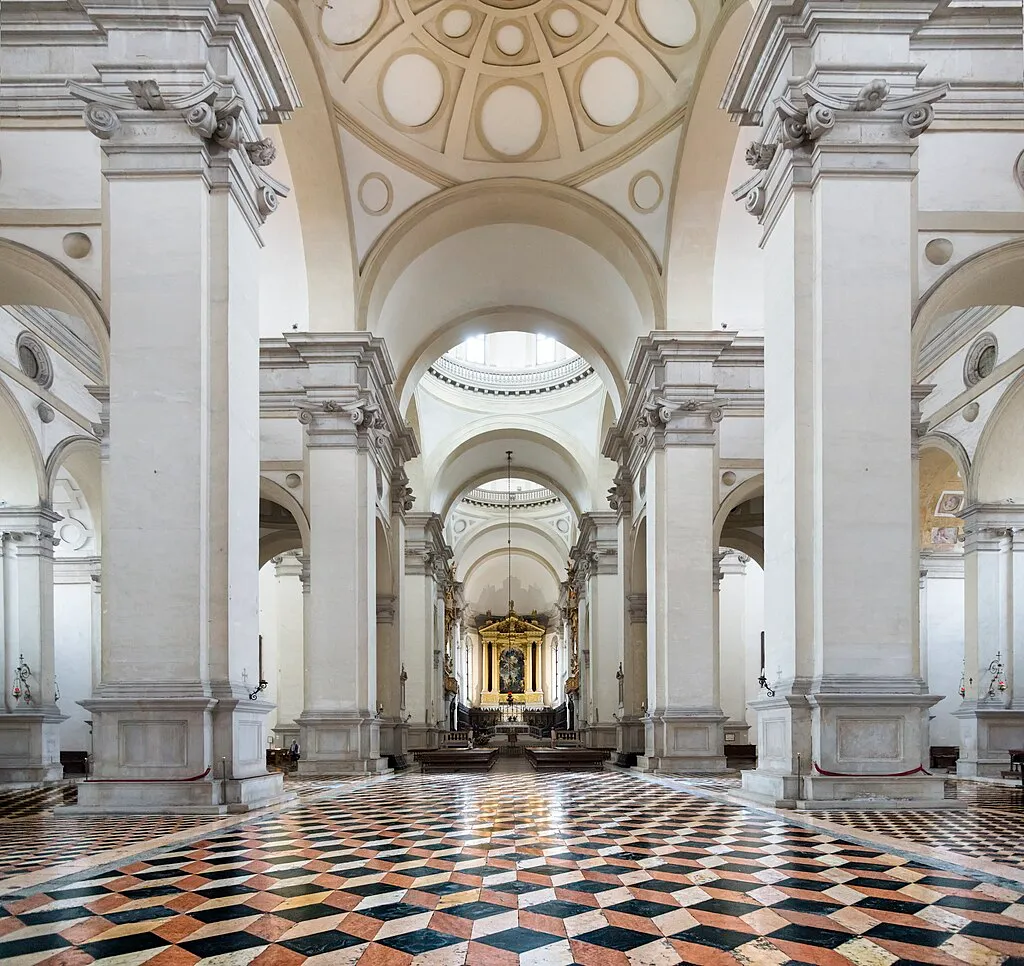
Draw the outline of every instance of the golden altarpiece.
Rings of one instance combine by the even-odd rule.
[[[508,704],[508,695],[512,695],[513,703],[529,707],[544,705],[542,677],[543,646],[546,630],[542,624],[520,617],[511,608],[508,616],[496,619],[479,627],[482,665],[482,686],[480,701],[481,707],[496,707]]]

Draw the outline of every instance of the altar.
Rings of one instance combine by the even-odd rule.
[[[495,620],[479,629],[483,662],[483,688],[480,695],[480,707],[485,708],[507,707],[511,696],[515,713],[544,708],[545,703],[541,679],[542,647],[546,630],[543,625],[520,617],[513,611],[506,617]]]

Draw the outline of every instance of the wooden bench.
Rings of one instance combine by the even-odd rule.
[[[549,748],[528,746],[524,748],[527,759],[536,771],[547,770],[573,771],[580,770],[603,770],[604,763],[608,758],[608,751],[578,747],[563,747]]]
[[[416,752],[416,759],[420,764],[421,772],[440,771],[489,771],[494,766],[499,754],[498,748],[443,748]]]
[[[959,757],[959,746],[931,746],[930,751],[930,767],[935,770],[942,769],[955,769],[957,761]]]
[[[83,751],[60,751],[60,761],[64,771],[64,776],[78,775],[87,776],[89,772],[88,760],[89,756],[87,752]]]

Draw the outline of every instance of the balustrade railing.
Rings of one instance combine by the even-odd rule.
[[[558,363],[521,370],[505,370],[469,363],[446,356],[440,356],[429,368],[429,373],[443,381],[474,391],[508,395],[530,394],[560,388],[580,381],[594,372],[593,367],[584,359],[578,356]]]

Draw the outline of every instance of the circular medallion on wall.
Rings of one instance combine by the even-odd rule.
[[[645,170],[635,175],[629,184],[628,193],[630,204],[637,212],[646,214],[655,211],[660,205],[664,196],[664,187],[659,177],[653,171]]]
[[[357,196],[360,205],[367,214],[374,215],[386,214],[391,208],[393,201],[393,191],[391,183],[386,176],[378,172],[372,172],[363,178],[358,187]]]
[[[518,82],[507,82],[494,86],[487,94],[477,116],[478,133],[482,142],[491,153],[503,159],[525,158],[535,150],[541,142],[546,124],[546,117],[537,96],[531,88]]]
[[[933,238],[926,244],[924,252],[926,258],[931,264],[938,265],[944,265],[950,261],[954,250],[953,243],[947,238]]]
[[[591,122],[603,128],[618,128],[632,120],[640,106],[640,78],[631,65],[621,58],[613,54],[600,54],[582,72],[579,82],[579,98],[585,113]]]
[[[380,86],[380,100],[390,120],[402,128],[421,128],[435,117],[443,101],[445,90],[444,77],[440,68],[430,57],[418,52],[404,52],[396,56],[389,64],[383,74]]]
[[[521,53],[525,45],[525,34],[521,26],[515,23],[503,23],[496,31],[494,35],[494,43],[498,50],[506,56],[512,57]]]
[[[66,234],[62,240],[62,246],[65,253],[69,257],[77,260],[88,256],[92,250],[92,242],[88,235],[82,232],[74,231]]]
[[[453,525],[453,529],[456,534],[461,534],[466,530],[467,524],[464,519],[457,519]]]
[[[548,24],[551,30],[558,36],[564,39],[568,39],[574,36],[580,29],[580,19],[577,13],[568,7],[561,6],[553,9],[548,16]]]
[[[285,483],[288,488],[296,488],[301,484],[302,480],[300,475],[296,473],[288,473],[285,477]]]
[[[448,10],[442,18],[441,25],[442,32],[451,39],[459,39],[468,33],[472,25],[472,15],[466,8],[456,7]]]
[[[681,48],[691,42],[697,35],[697,15],[689,0],[636,0],[637,17],[647,34],[658,43],[668,48]]]
[[[735,472],[731,471],[724,471],[721,477],[722,484],[730,487],[735,484],[737,478]]]
[[[964,363],[963,378],[964,382],[967,387],[973,386],[989,376],[995,369],[998,359],[998,344],[995,336],[991,333],[985,333],[976,339],[969,349]]]
[[[367,35],[376,23],[382,11],[383,5],[382,0],[344,0],[343,3],[325,4],[321,9],[320,29],[324,38],[328,43],[338,46],[344,46],[357,42]]]
[[[17,336],[15,348],[19,365],[27,377],[45,389],[52,385],[54,374],[49,355],[42,341],[28,331],[23,331]]]

